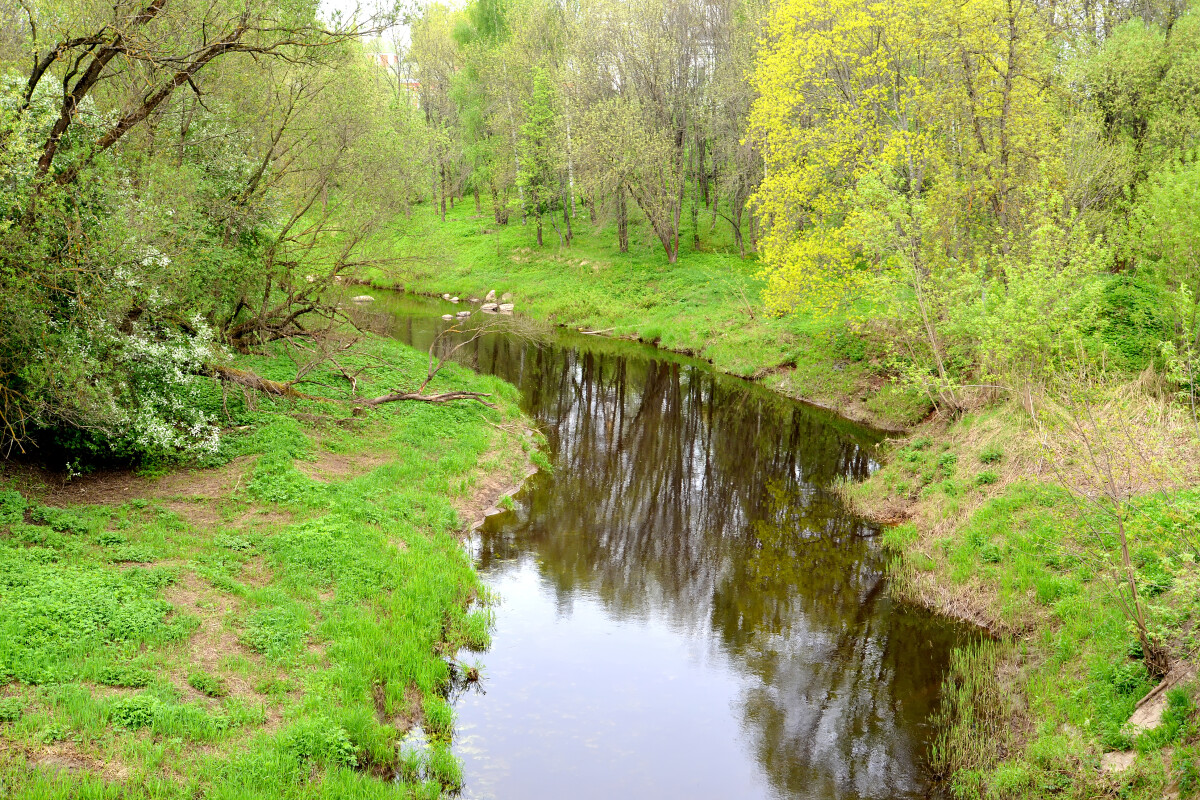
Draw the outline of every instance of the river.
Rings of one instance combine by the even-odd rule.
[[[533,339],[506,333],[488,334],[459,351],[458,358],[479,371],[500,376],[520,388],[523,408],[545,434],[553,472],[532,477],[510,511],[490,517],[469,542],[479,571],[497,599],[492,648],[478,657],[484,678],[457,698],[455,751],[464,763],[464,797],[476,800],[779,798],[926,798],[937,791],[926,764],[940,682],[961,629],[891,600],[878,528],[849,512],[832,488],[837,481],[862,479],[875,468],[876,433],[690,360],[632,343],[560,331]],[[389,333],[423,350],[450,324],[440,317],[464,306],[385,295],[371,309]],[[477,312],[466,325],[490,318]]]

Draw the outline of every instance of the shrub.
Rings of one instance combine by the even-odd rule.
[[[0,525],[23,521],[26,504],[24,497],[18,492],[11,490],[2,490],[0,494]]]
[[[995,484],[998,479],[998,474],[993,471],[984,471],[977,474],[975,481],[977,486],[983,486]]]
[[[131,729],[135,729],[151,725],[161,704],[157,699],[150,695],[143,694],[120,698],[115,701],[110,710],[110,718],[114,725]]]
[[[40,522],[59,532],[78,534],[86,534],[89,530],[89,524],[74,512],[69,510],[44,506],[36,506],[30,512],[30,519],[35,522]]]
[[[0,723],[14,722],[20,719],[24,712],[25,702],[22,698],[16,697],[0,698]]]
[[[357,754],[348,734],[343,727],[324,717],[306,719],[292,727],[284,737],[285,749],[300,762],[309,761],[336,763],[351,767],[357,765]]]
[[[251,542],[241,538],[224,534],[220,534],[213,538],[213,545],[234,551],[242,551],[252,548]]]
[[[152,676],[148,670],[137,668],[123,664],[104,668],[97,678],[98,682],[104,685],[131,688],[143,688],[150,683]]]
[[[1099,338],[1107,350],[1107,358],[1110,364],[1120,369],[1139,372],[1152,362],[1159,350],[1160,342],[1172,339],[1174,334],[1165,310],[1171,306],[1159,285],[1151,280],[1129,273],[1122,273],[1112,278],[1103,288],[1097,324]]]
[[[937,460],[937,470],[941,477],[946,478],[952,477],[957,459],[957,455],[953,453],[948,452],[940,455]]]
[[[193,688],[205,695],[216,698],[228,696],[228,692],[223,679],[218,678],[202,671],[196,671],[189,674],[188,679],[188,684]]]
[[[308,635],[308,622],[302,608],[279,606],[259,610],[251,616],[242,634],[242,641],[251,649],[274,658],[280,658],[298,651],[304,646]]]

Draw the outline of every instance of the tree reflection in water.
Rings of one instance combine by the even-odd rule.
[[[883,585],[885,556],[873,540],[877,529],[847,513],[829,486],[839,478],[863,478],[871,468],[872,433],[684,359],[666,358],[623,343],[560,335],[543,344],[492,334],[473,343],[463,359],[480,371],[498,375],[520,387],[525,409],[546,433],[555,471],[531,480],[517,511],[489,519],[480,537],[478,563],[485,574],[496,575],[529,553],[564,614],[581,593],[600,598],[608,613],[623,619],[665,619],[684,636],[708,641],[740,674],[737,709],[744,741],[775,796],[824,798],[923,796],[930,790],[921,768],[927,736],[926,725],[956,632],[919,612],[892,604]],[[421,314],[404,317],[395,333],[419,347],[429,347],[440,320]]]

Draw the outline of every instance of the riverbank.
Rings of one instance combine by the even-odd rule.
[[[889,379],[885,355],[848,329],[847,320],[839,315],[770,317],[762,310],[760,267],[755,257],[740,258],[722,223],[713,229],[702,223],[701,247],[691,247],[690,231],[686,231],[678,263],[669,266],[640,215],[631,218],[629,253],[617,252],[615,228],[610,224],[590,225],[581,215],[571,247],[533,247],[532,228],[520,224],[517,214],[508,226],[499,226],[461,201],[442,223],[428,206],[418,206],[410,219],[400,219],[376,246],[378,255],[397,259],[397,266],[368,270],[372,285],[426,294],[483,298],[488,290],[513,293],[518,312],[560,325],[643,341],[665,349],[707,360],[720,371],[757,380],[780,393],[836,411],[847,418],[884,430],[899,431],[929,415],[927,399]]]
[[[983,627],[995,638],[961,654],[952,664],[943,705],[937,765],[962,797],[1193,797],[1200,786],[1200,724],[1196,709],[1196,620],[1200,615],[1198,556],[1200,453],[1191,416],[1145,380],[1099,386],[1074,408],[1057,407],[1048,396],[1034,397],[1035,415],[1016,402],[1003,403],[948,423],[936,420],[889,444],[882,467],[863,483],[845,487],[844,495],[862,514],[894,523],[883,529],[883,542],[893,553],[892,588],[902,598]],[[1148,671],[1127,589],[1131,572],[1151,637],[1162,646],[1171,666],[1167,691],[1142,703],[1159,680]],[[1120,531],[1127,535],[1131,570],[1122,565]]]
[[[685,247],[678,265],[668,265],[643,235],[628,254],[617,254],[611,229],[581,225],[571,248],[530,249],[528,230],[515,223],[500,229],[461,204],[443,224],[424,209],[402,224],[389,246],[406,261],[400,271],[374,274],[376,284],[468,298],[492,290],[514,293],[518,311],[560,324],[639,339],[709,359],[717,369],[759,379],[777,391],[834,408],[852,418],[895,430],[909,428],[878,449],[883,467],[862,485],[844,487],[847,499],[863,514],[885,524],[883,540],[895,555],[892,588],[904,599],[980,626],[996,637],[959,654],[949,676],[935,765],[962,797],[1120,796],[1158,798],[1171,791],[1188,792],[1200,775],[1200,734],[1190,680],[1163,697],[1166,720],[1151,732],[1127,724],[1140,699],[1154,686],[1120,595],[1124,582],[1110,520],[1093,508],[1099,486],[1068,420],[1050,421],[1050,394],[999,403],[951,421],[927,416],[927,405],[889,382],[883,358],[835,318],[764,318],[758,304],[757,264],[739,258],[718,240],[696,253]],[[1198,557],[1188,531],[1200,529],[1193,464],[1200,463],[1192,423],[1153,380],[1129,378],[1094,387],[1087,402],[1103,422],[1091,432],[1106,441],[1104,451],[1122,463],[1121,502],[1130,504],[1132,560],[1148,624],[1177,667],[1193,663]]]
[[[9,465],[0,476],[0,794],[40,800],[82,796],[275,798],[316,796],[374,798],[436,797],[460,780],[458,763],[448,748],[454,716],[446,692],[469,673],[453,663],[460,649],[487,646],[491,612],[478,602],[484,591],[459,540],[466,527],[527,475],[531,459],[541,461],[510,385],[449,363],[429,389],[486,392],[497,410],[473,402],[388,404],[357,417],[344,405],[308,400],[278,401],[212,389],[206,401],[226,425],[219,453],[192,468],[70,477]],[[361,395],[422,382],[428,356],[386,339],[368,338],[339,363],[358,375]],[[279,355],[238,358],[237,366],[279,381],[295,376],[295,364]],[[341,375],[322,367],[307,375],[306,393],[335,397]],[[405,732],[420,726],[429,746],[397,748]]]

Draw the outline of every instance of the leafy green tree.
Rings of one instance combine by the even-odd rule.
[[[359,246],[412,195],[408,187],[391,193],[403,176],[392,167],[402,150],[389,117],[390,93],[362,56],[358,26],[320,21],[311,5],[158,2],[68,3],[25,8],[5,39],[0,87],[0,288],[11,312],[0,317],[0,447],[5,452],[55,440],[103,457],[135,457],[212,451],[217,423],[200,410],[199,391],[232,348],[247,349],[280,337],[300,336],[340,314],[321,293],[355,263]]]
[[[517,175],[517,184],[523,191],[526,211],[535,219],[537,245],[543,246],[543,217],[552,211],[561,189],[559,178],[561,152],[557,108],[557,93],[547,70],[539,66],[533,71],[533,88],[530,96],[524,105],[524,121],[521,126],[521,136],[518,147],[520,165]]]

